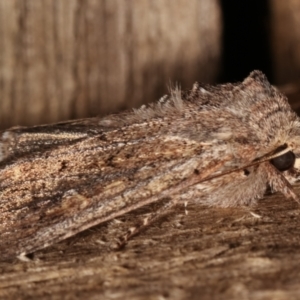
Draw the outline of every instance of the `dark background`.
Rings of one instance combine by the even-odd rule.
[[[257,69],[263,71],[272,83],[273,79],[272,66],[270,48],[269,20],[270,18],[268,1],[258,0],[245,0],[243,1],[225,0],[220,1],[223,14],[223,52],[222,56],[223,60],[221,73],[219,79],[222,82],[230,82],[239,81],[246,77],[252,70]]]

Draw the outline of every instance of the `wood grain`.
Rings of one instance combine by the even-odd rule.
[[[210,299],[296,299],[300,291],[300,255],[298,250],[300,246],[299,228],[300,224],[300,207],[294,201],[285,199],[279,194],[265,196],[256,207],[250,208],[222,209],[192,205],[188,207],[188,215],[185,214],[183,205],[178,207],[173,213],[130,241],[126,248],[118,252],[109,250],[109,244],[116,237],[125,232],[127,228],[135,223],[146,211],[137,211],[120,218],[120,222],[114,221],[96,227],[48,249],[38,252],[30,262],[22,262],[17,259],[11,262],[0,263],[0,299],[81,299],[85,297],[89,299]],[[294,190],[300,193],[300,184]]]
[[[170,1],[164,0],[106,0],[102,1],[92,0],[83,1],[79,0],[62,1],[58,0],[0,0],[0,127],[4,128],[16,125],[33,125],[106,114],[157,100],[167,92],[169,82],[179,82],[183,88],[190,88],[196,80],[208,82],[214,81],[218,72],[221,47],[221,18],[218,0],[193,0],[189,1],[179,0]]]
[[[300,38],[300,2],[293,0],[282,1],[278,0],[269,0],[270,10],[270,24],[269,22],[271,51],[273,62],[273,67],[275,83],[278,84],[285,84],[299,79],[300,73]]]

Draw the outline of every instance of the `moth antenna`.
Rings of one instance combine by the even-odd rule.
[[[288,147],[274,154],[269,154],[258,160],[254,161],[254,162],[249,164],[242,167],[236,168],[229,171],[224,172],[219,174],[207,177],[202,180],[201,180],[197,183],[200,183],[208,181],[231,173],[240,171],[252,166],[253,166],[269,161],[286,153],[294,149],[290,148],[292,147]],[[292,198],[294,198],[298,203],[298,200],[296,200],[297,196],[295,199],[293,195]]]
[[[258,162],[262,162],[273,159],[274,158],[278,157],[288,152],[294,150],[290,147],[286,147],[286,148],[274,154],[272,154],[263,158],[263,159],[258,161]]]

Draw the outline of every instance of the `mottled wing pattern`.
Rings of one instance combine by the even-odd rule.
[[[13,152],[3,163],[0,173],[0,232],[1,236],[0,249],[2,257],[15,255],[24,252],[28,253],[63,239],[91,226],[113,218],[133,209],[144,205],[147,201],[152,202],[164,191],[179,183],[193,174],[195,166],[199,165],[201,154],[204,150],[202,145],[195,142],[159,134],[159,121],[152,124],[143,124],[148,127],[152,126],[151,133],[146,136],[144,131],[139,130],[138,126],[133,125],[115,130],[65,139],[62,144],[58,143],[52,146],[42,147],[39,139],[35,140],[36,144],[34,152],[22,152],[22,132],[14,131],[9,133],[14,136],[15,144],[12,149],[18,149],[16,157]],[[41,141],[45,143],[46,133]]]
[[[114,218],[150,203],[166,198],[175,198],[180,201],[192,200],[209,205],[231,206],[255,203],[256,198],[262,197],[268,184],[276,190],[280,190],[287,196],[293,196],[289,184],[283,175],[267,161],[255,164],[260,159],[286,146],[294,150],[298,147],[299,120],[291,110],[285,98],[269,84],[260,72],[253,72],[243,83],[222,85],[216,87],[195,85],[191,91],[181,94],[180,90],[174,90],[169,97],[165,97],[157,103],[132,112],[109,116],[101,119],[95,118],[27,128],[13,128],[2,133],[0,144],[0,251],[3,258],[11,258],[22,253],[30,253],[64,239],[92,226]]]

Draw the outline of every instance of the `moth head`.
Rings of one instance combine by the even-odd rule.
[[[283,146],[279,147],[271,157],[270,162],[278,171],[282,172],[288,180],[292,183],[300,179],[300,138],[296,137],[292,142],[288,144],[284,144]]]
[[[285,153],[270,160],[270,163],[277,169],[282,172],[285,171],[289,170],[294,167],[295,168],[299,168],[300,170],[300,157],[296,159],[296,155],[291,151],[289,151]]]

